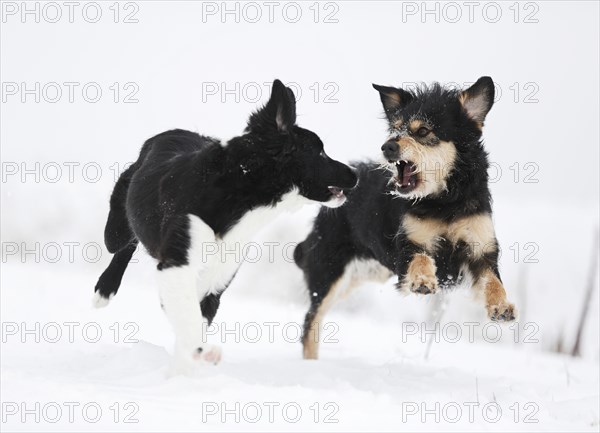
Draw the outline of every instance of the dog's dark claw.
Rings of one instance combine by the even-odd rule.
[[[507,322],[515,320],[516,316],[513,304],[508,304],[501,307],[495,306],[491,312],[490,316],[490,320],[494,321],[503,322]]]
[[[421,285],[414,290],[415,293],[424,294],[429,294],[433,292],[430,288],[424,285]]]
[[[508,310],[501,314],[500,316],[500,320],[505,321],[511,321],[515,319],[515,316],[512,310]]]

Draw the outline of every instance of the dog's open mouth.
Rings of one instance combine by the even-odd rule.
[[[344,192],[341,188],[332,186],[329,186],[328,188],[332,196],[336,198],[340,199],[344,197]]]
[[[397,176],[394,178],[396,186],[399,192],[403,193],[407,193],[415,189],[417,185],[418,179],[416,173],[417,167],[412,162],[404,160],[399,160],[395,164],[397,171]]]

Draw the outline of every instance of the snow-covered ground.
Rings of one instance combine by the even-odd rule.
[[[571,356],[594,258],[594,240],[598,235],[599,157],[598,2],[411,2],[301,2],[302,18],[293,23],[293,2],[279,3],[270,22],[268,4],[259,2],[263,19],[252,24],[254,6],[236,2],[227,6],[240,14],[221,15],[222,2],[150,2],[101,3],[102,17],[96,24],[86,21],[77,7],[70,23],[68,7],[59,2],[63,20],[50,24],[56,6],[40,9],[39,24],[31,14],[21,17],[21,2],[3,2],[0,34],[2,97],[0,128],[2,171],[0,306],[2,326],[0,372],[1,427],[2,431],[309,431],[509,430],[599,431],[599,303],[597,270],[579,357]],[[263,247],[260,261],[245,264],[224,296],[208,341],[223,347],[223,360],[218,366],[206,365],[192,377],[167,377],[173,335],[159,306],[152,261],[141,251],[134,256],[117,296],[106,309],[91,309],[92,287],[110,259],[101,243],[109,196],[116,174],[135,158],[143,140],[168,128],[183,127],[226,139],[241,132],[248,114],[269,96],[266,83],[278,78],[297,87],[299,124],[320,133],[329,155],[345,161],[377,155],[386,135],[379,98],[369,83],[396,85],[435,80],[464,85],[485,74],[494,77],[498,98],[485,123],[484,138],[493,165],[490,170],[495,226],[502,250],[501,271],[509,296],[520,312],[518,325],[490,325],[478,300],[462,289],[437,297],[401,296],[388,284],[365,283],[338,303],[326,318],[319,361],[303,361],[298,336],[308,299],[299,270],[290,261],[292,244],[305,238],[315,207],[271,221],[255,241]],[[103,97],[92,103],[83,98],[81,88],[101,88]],[[67,83],[77,83],[72,103]],[[56,86],[58,82],[63,98],[54,102]],[[271,261],[267,242],[275,242]],[[453,23],[457,5],[463,15]]]
[[[498,327],[483,329],[485,323],[470,319],[442,321],[428,354],[418,312],[403,326],[393,310],[428,310],[428,301],[402,298],[388,288],[363,287],[328,317],[320,361],[302,361],[297,334],[304,311],[301,305],[238,293],[235,288],[225,296],[211,340],[224,346],[224,359],[219,366],[206,365],[195,378],[165,376],[172,337],[154,293],[146,284],[134,283],[141,275],[128,277],[122,293],[107,310],[89,310],[90,288],[94,275],[74,274],[70,270],[41,269],[34,274],[17,265],[3,272],[3,325],[16,324],[4,332],[2,367],[4,430],[74,431],[87,430],[193,431],[300,430],[338,431],[383,430],[507,430],[598,431],[598,362],[539,351],[539,332],[532,328],[518,335],[514,328],[501,327],[504,338],[495,343]],[[377,301],[360,308],[366,297],[374,297]],[[71,415],[68,410],[70,402],[78,402]],[[465,322],[473,321],[470,336]],[[35,332],[26,334],[24,326]]]
[[[568,345],[572,344],[572,317],[578,317],[581,290],[574,291],[573,301],[549,290],[543,299],[535,286],[543,282],[542,272],[529,275],[530,295],[510,282],[516,279],[514,272],[505,278],[509,292],[523,313],[518,325],[499,326],[486,321],[481,304],[467,291],[454,291],[437,301],[430,297],[402,296],[394,291],[392,282],[385,285],[366,283],[340,302],[326,318],[319,361],[302,361],[298,338],[307,300],[299,270],[276,255],[279,245],[273,249],[276,263],[270,263],[266,254],[258,263],[246,263],[225,296],[213,326],[209,330],[209,342],[222,345],[224,357],[219,366],[206,365],[193,377],[169,377],[167,370],[173,337],[157,299],[151,260],[141,252],[126,274],[120,293],[106,309],[93,310],[90,304],[92,288],[102,267],[98,264],[77,267],[72,264],[4,264],[2,274],[2,381],[3,421],[5,430],[102,430],[179,431],[314,430],[323,431],[474,430],[597,431],[599,426],[597,293],[592,303],[584,347],[587,355],[582,359],[548,351],[562,330]],[[283,216],[256,240],[259,245],[276,237],[284,245],[300,235],[314,210],[309,209],[298,214]],[[569,261],[549,253],[545,260]]]

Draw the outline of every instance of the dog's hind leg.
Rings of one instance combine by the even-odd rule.
[[[314,359],[318,357],[319,338],[325,313],[333,306],[336,301],[346,296],[361,283],[367,281],[374,281],[380,283],[386,282],[393,274],[389,269],[372,259],[360,259],[351,254],[342,256],[346,263],[339,277],[332,282],[314,281],[313,287],[317,289],[311,292],[311,306],[306,316],[304,327],[304,358],[309,359]],[[326,290],[317,290],[324,287]]]
[[[131,179],[138,167],[136,162],[122,173],[115,186],[110,199],[110,209],[104,233],[105,244],[109,252],[114,254],[109,265],[99,278],[94,290],[93,305],[98,308],[106,306],[118,290],[124,273],[130,260],[138,245],[138,241],[129,225],[125,207],[126,198]]]
[[[125,247],[115,253],[108,267],[101,275],[95,287],[93,305],[98,308],[108,305],[109,301],[117,292],[122,280],[125,271],[136,249],[138,244],[137,240],[134,240]]]
[[[303,357],[306,359],[318,359],[319,344],[323,327],[323,320],[325,315],[345,291],[346,292],[350,283],[348,275],[344,275],[342,271],[339,275],[335,274],[323,275],[318,282],[314,281],[308,286],[311,302],[310,307],[305,317],[303,332]]]
[[[303,355],[305,359],[318,359],[319,342],[323,319],[325,315],[341,294],[345,292],[350,282],[350,276],[345,274],[346,267],[356,255],[354,247],[348,240],[347,228],[343,220],[336,218],[334,213],[322,212],[317,218],[314,228],[305,241],[299,244],[294,252],[294,258],[297,264],[304,272],[310,299],[310,306],[305,318],[303,330]]]

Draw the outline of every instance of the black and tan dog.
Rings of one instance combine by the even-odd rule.
[[[484,120],[494,101],[494,84],[490,77],[482,77],[472,86],[463,92],[442,87],[438,84],[413,91],[374,85],[379,92],[389,124],[390,137],[382,147],[386,164],[366,163],[355,164],[359,172],[359,184],[355,189],[347,191],[348,200],[346,205],[337,209],[322,209],[309,236],[295,249],[295,262],[303,269],[310,293],[311,305],[305,320],[303,341],[305,358],[314,359],[318,357],[318,327],[324,315],[338,296],[363,279],[386,280],[394,274],[398,276],[398,289],[427,295],[458,284],[468,284],[483,294],[489,318],[498,321],[510,321],[515,319],[514,306],[508,302],[498,269],[498,246],[492,221],[491,197],[488,186],[488,160],[481,139]]]

